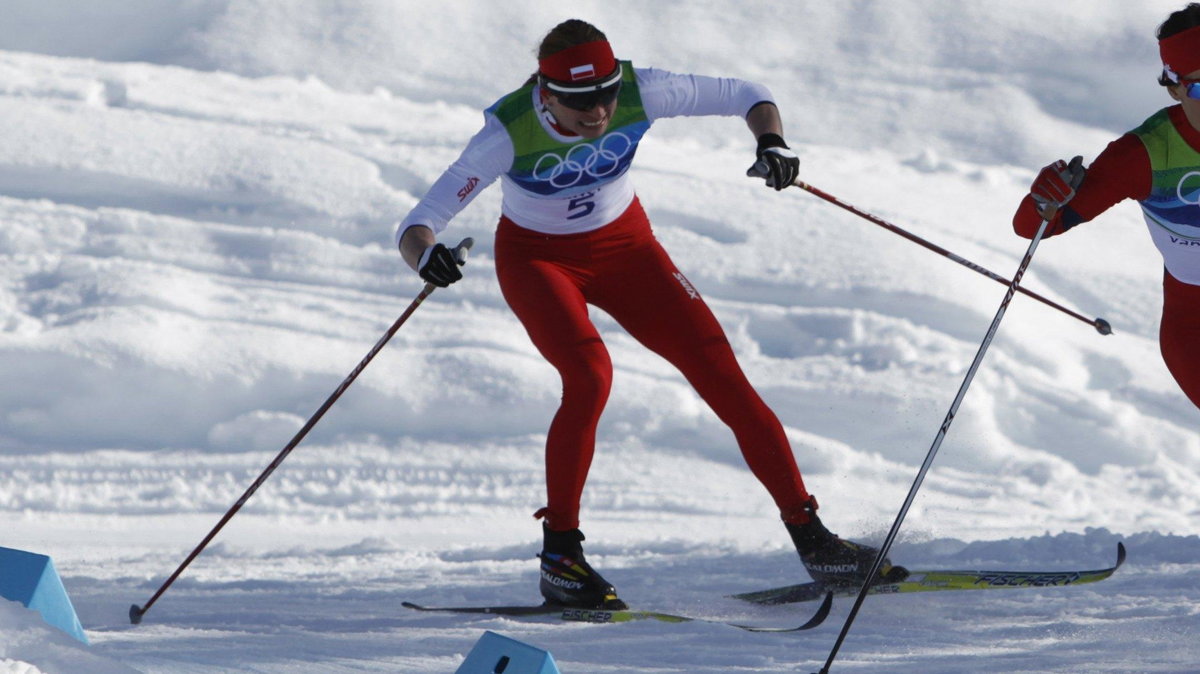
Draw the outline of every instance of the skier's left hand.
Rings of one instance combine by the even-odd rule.
[[[789,149],[782,137],[774,133],[765,133],[758,137],[757,161],[748,173],[756,174],[766,178],[766,184],[778,191],[792,185],[799,173],[799,157]]]

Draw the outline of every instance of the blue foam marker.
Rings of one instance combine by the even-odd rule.
[[[18,602],[40,614],[45,622],[72,636],[85,644],[89,642],[58,574],[49,556],[8,548],[0,547],[0,596]]]
[[[552,656],[549,652],[487,630],[472,649],[460,667],[456,670],[456,674],[561,674]]]

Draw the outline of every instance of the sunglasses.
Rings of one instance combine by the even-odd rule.
[[[553,94],[559,103],[571,109],[578,111],[587,111],[599,106],[604,106],[610,104],[617,99],[621,89],[622,69],[619,64],[615,72],[604,81],[594,84],[583,86],[574,86],[562,83],[542,77],[541,84],[546,90]]]
[[[1200,100],[1200,79],[1186,79],[1180,78],[1177,83],[1179,85],[1184,87],[1185,93],[1188,98]]]

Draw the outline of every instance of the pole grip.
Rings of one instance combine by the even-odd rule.
[[[472,237],[466,237],[460,241],[460,243],[451,250],[457,263],[461,266],[465,264],[467,260],[467,255],[470,248],[474,246],[474,241]]]

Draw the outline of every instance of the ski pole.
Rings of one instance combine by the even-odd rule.
[[[989,270],[880,218],[858,208],[797,178],[792,184],[818,197],[937,253],[1004,285],[1009,285],[1009,280]],[[1112,331],[1111,325],[1103,318],[1090,319],[1057,303],[1023,287],[1017,287],[1017,291],[1092,326],[1102,335],[1109,335]]]
[[[143,606],[131,605],[129,615],[132,624],[140,624],[143,616],[232,518],[301,441],[346,390],[420,305],[437,288],[431,283],[426,283],[421,291],[366,355],[266,468],[189,555]],[[468,237],[462,240],[453,252],[460,265],[465,263],[467,252],[473,244],[473,239]]]
[[[816,674],[827,674],[845,638],[871,587],[873,581],[889,551],[924,479],[932,464],[965,395],[996,333],[1008,306],[1017,291],[1021,280],[1032,259],[1038,245],[1048,226],[1049,220],[1043,219],[1024,256],[1014,276],[990,326],[937,434],[897,516],[880,549],[822,669]]]

